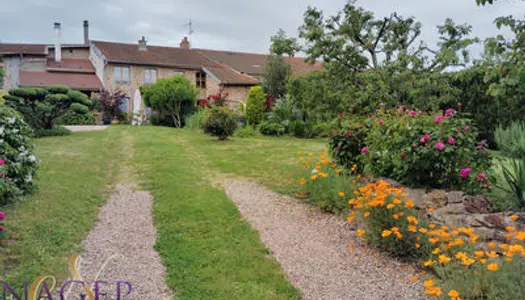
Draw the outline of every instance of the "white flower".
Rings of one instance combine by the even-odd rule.
[[[319,172],[315,169],[313,169],[312,172],[312,174],[316,174]]]
[[[37,159],[36,158],[34,155],[31,155],[28,157],[29,161],[34,162],[36,162]]]
[[[10,124],[14,124],[16,122],[16,118],[7,118],[8,123]]]

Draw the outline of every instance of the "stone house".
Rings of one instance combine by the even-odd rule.
[[[191,48],[189,40],[185,37],[180,41],[180,47],[172,47],[148,45],[144,37],[134,44],[93,40],[89,39],[89,22],[83,21],[84,39],[83,44],[62,44],[60,40],[60,24],[55,22],[55,31],[56,39],[54,45],[18,44],[0,44],[0,63],[5,72],[2,89],[7,90],[20,86],[43,87],[59,84],[89,93],[106,89],[110,91],[120,90],[129,95],[128,102],[121,108],[129,113],[133,112],[133,99],[140,86],[154,83],[161,78],[166,78],[176,75],[185,75],[200,91],[199,99],[205,98],[218,92],[221,88],[230,93],[227,104],[231,107],[237,107],[238,103],[246,101],[249,89],[258,84],[268,55],[262,54],[200,49]],[[288,58],[294,74],[304,74],[314,70],[323,70],[321,64],[317,63],[311,66],[301,58]]]

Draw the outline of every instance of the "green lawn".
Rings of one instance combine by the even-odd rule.
[[[94,224],[100,205],[105,202],[118,170],[121,155],[119,147],[121,132],[112,130],[101,132],[78,133],[72,136],[38,139],[37,144],[37,154],[41,161],[41,166],[37,174],[38,191],[29,198],[2,208],[6,213],[8,238],[17,241],[0,251],[0,280],[5,280],[13,286],[20,288],[25,280],[32,282],[38,275],[49,274],[64,277],[66,269],[66,260],[70,255],[81,251],[80,242]]]
[[[80,242],[93,225],[99,208],[106,200],[111,187],[122,177],[122,171],[134,180],[142,181],[155,197],[154,219],[159,235],[156,247],[167,267],[167,284],[175,290],[178,299],[296,299],[300,296],[298,291],[288,283],[279,265],[260,241],[258,234],[240,216],[234,204],[224,193],[222,185],[223,179],[241,177],[257,181],[279,191],[291,192],[298,174],[297,151],[320,152],[326,144],[321,140],[302,140],[291,138],[271,138],[259,137],[221,142],[197,132],[156,127],[114,127],[102,132],[78,133],[68,137],[56,137],[37,140],[38,154],[42,161],[38,176],[39,190],[27,200],[7,207],[9,238],[18,242],[7,247],[0,258],[0,280],[5,280],[19,288],[24,280],[32,280],[43,273],[64,276],[66,258],[81,251]]]

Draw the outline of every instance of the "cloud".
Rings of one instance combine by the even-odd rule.
[[[283,28],[288,34],[296,36],[298,27],[302,24],[302,15],[309,4],[323,10],[325,15],[331,15],[342,9],[347,0],[319,1],[315,4],[307,0],[269,0],[265,1],[215,0],[197,0],[193,1],[171,0],[144,1],[140,0],[23,0],[3,2],[0,14],[0,40],[4,42],[20,42],[53,43],[53,22],[58,21],[62,22],[63,40],[69,43],[82,42],[82,21],[86,19],[91,21],[91,39],[136,43],[144,35],[150,44],[177,46],[179,42],[188,32],[187,22],[191,19],[193,23],[192,43],[194,47],[256,52],[264,53],[268,52],[270,38],[279,28]],[[473,35],[483,38],[496,35],[498,31],[493,24],[493,19],[498,16],[512,14],[525,10],[525,2],[512,0],[502,0],[491,6],[478,7],[473,0],[400,0],[396,1],[374,0],[359,0],[359,4],[379,16],[386,16],[395,11],[404,16],[415,16],[423,25],[422,38],[430,44],[434,43],[437,37],[436,27],[444,22],[445,18],[450,17],[457,23],[470,23],[473,27]],[[474,48],[479,52],[482,46]]]

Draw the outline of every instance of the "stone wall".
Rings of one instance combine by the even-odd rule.
[[[64,59],[87,59],[90,55],[90,49],[86,48],[68,48],[62,47],[61,52],[61,58]],[[54,59],[55,55],[54,49],[50,49],[48,57],[51,59]]]
[[[417,209],[426,213],[430,221],[434,223],[451,227],[460,227],[473,228],[478,236],[481,243],[486,243],[493,241],[506,242],[505,234],[507,234],[506,227],[510,226],[523,231],[525,227],[525,213],[502,212],[496,213],[492,212],[490,199],[485,196],[475,196],[467,195],[459,191],[432,190],[428,191],[423,189],[405,189],[409,199],[414,201]],[[515,214],[519,217],[516,221],[509,218]],[[402,186],[398,184],[389,180],[392,185]]]
[[[238,108],[239,102],[247,103],[246,102],[249,91],[251,87],[252,86],[232,86],[228,85],[223,87],[225,91],[229,93],[230,94],[228,98],[227,105],[234,110]]]

